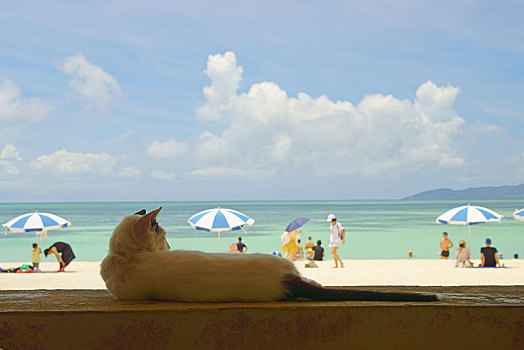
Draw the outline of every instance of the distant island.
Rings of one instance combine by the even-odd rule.
[[[404,200],[524,200],[524,184],[513,186],[482,187],[463,189],[465,190],[438,189],[427,191],[425,191],[402,199]]]

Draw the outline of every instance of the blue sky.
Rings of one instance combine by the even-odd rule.
[[[245,199],[395,199],[430,189],[445,187],[456,189],[480,186],[512,185],[524,182],[524,46],[523,3],[508,1],[440,1],[324,1],[224,1],[220,2],[116,1],[67,2],[59,1],[0,1],[0,201],[226,200]]]

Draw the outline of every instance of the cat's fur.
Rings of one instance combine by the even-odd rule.
[[[109,252],[101,265],[101,275],[110,293],[120,299],[168,300],[190,302],[238,302],[273,301],[300,298],[319,300],[393,300],[430,301],[437,300],[435,296],[415,293],[384,293],[325,288],[315,282],[302,278],[292,263],[282,258],[267,254],[213,254],[194,251],[171,251],[166,239],[166,232],[155,220],[162,207],[147,214],[145,210],[124,218],[114,231],[110,241]]]

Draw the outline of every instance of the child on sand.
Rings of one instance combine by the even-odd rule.
[[[33,243],[32,246],[33,247],[32,254],[32,263],[34,271],[35,272],[39,272],[40,255],[42,252],[37,243]]]
[[[303,251],[303,247],[302,247],[300,239],[298,239],[297,242],[297,252],[295,254],[295,259],[296,261],[301,260],[303,259],[304,255]],[[301,230],[299,233],[300,236],[301,232]]]

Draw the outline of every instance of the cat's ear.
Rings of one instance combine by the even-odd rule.
[[[144,209],[143,209],[139,211],[134,214],[135,215],[144,215],[146,214],[146,210]]]
[[[144,233],[148,232],[151,227],[151,223],[155,221],[158,214],[161,211],[162,207],[159,208],[139,218],[136,224],[139,230],[139,231]]]

